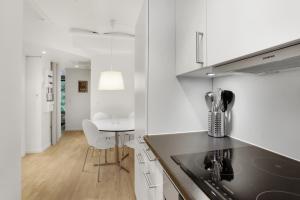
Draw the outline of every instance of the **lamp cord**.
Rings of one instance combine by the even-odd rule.
[[[110,65],[110,69],[112,72],[112,68],[113,54],[113,50],[112,46],[113,40],[112,42],[113,38],[111,37],[113,37],[111,34],[110,39],[110,58],[111,62]],[[113,33],[114,27],[115,20],[111,20],[111,27]]]
[[[112,59],[113,61],[112,56],[112,36],[110,36],[110,48],[111,46],[110,51],[110,69],[112,72]]]

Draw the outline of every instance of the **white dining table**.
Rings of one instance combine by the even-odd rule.
[[[115,150],[116,155],[115,157],[116,159],[115,163],[107,163],[110,164],[117,164],[120,168],[126,170],[124,171],[130,172],[125,167],[121,166],[121,164],[119,158],[119,138],[120,134],[125,134],[129,132],[135,131],[134,120],[133,118],[112,118],[110,119],[94,120],[93,122],[97,127],[99,131],[104,132],[110,132],[115,134],[115,146],[116,152]],[[129,155],[125,155],[125,156],[121,158],[122,160],[126,158]]]

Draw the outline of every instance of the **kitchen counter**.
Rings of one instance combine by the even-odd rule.
[[[179,165],[174,162],[171,157],[173,155],[187,154],[194,153],[203,152],[220,149],[236,147],[242,147],[250,145],[229,137],[221,138],[212,138],[207,135],[207,130],[202,132],[186,133],[175,134],[155,135],[149,135],[144,137],[145,141],[153,152],[183,197],[187,200],[201,200],[204,194],[198,186],[181,170]]]

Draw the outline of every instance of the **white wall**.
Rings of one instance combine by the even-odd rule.
[[[42,83],[43,79],[42,74],[42,62],[40,58],[26,58],[26,152],[38,152],[42,149],[41,144],[41,132],[42,122],[41,118],[42,112],[41,113],[42,95]]]
[[[300,116],[300,71],[294,71],[264,76],[257,76],[251,75],[214,78],[214,89],[219,88],[232,90],[236,96],[236,100],[233,109],[233,128],[231,136],[262,147],[296,159],[300,160],[299,142],[300,140],[299,128]]]
[[[90,115],[90,106],[91,84],[91,72],[90,70],[82,69],[66,69],[66,80],[65,84],[66,96],[66,103],[65,107],[66,111],[65,119],[66,121],[66,129],[67,131],[78,130],[82,130],[82,120],[87,119],[89,119]],[[88,93],[79,93],[78,90],[78,81],[88,81]]]
[[[62,134],[61,125],[61,72],[62,70],[59,64],[57,66],[57,72],[56,77],[57,75],[57,80],[56,84],[57,86],[57,100],[56,115],[57,113],[56,118],[56,131],[58,140],[60,138]]]
[[[200,80],[184,78],[180,79],[176,79],[175,64],[175,1],[171,0],[151,0],[149,3],[149,59],[148,102],[148,133],[162,133],[194,131],[203,130],[207,129],[207,113],[205,107],[205,101],[201,99],[207,91],[211,90],[211,81],[204,79]]]
[[[147,99],[148,69],[148,0],[143,0],[144,3],[137,21],[135,32],[136,37],[135,38],[135,68],[134,73],[135,85],[134,83],[135,93],[134,105],[135,113],[135,130],[143,136],[147,130]],[[137,191],[138,186],[134,189]],[[137,196],[140,192],[136,192]],[[141,197],[136,197],[139,198]]]
[[[125,54],[121,55],[114,55],[112,60],[113,66],[113,70],[121,71],[123,74],[124,82],[125,86],[125,90],[119,91],[98,91],[98,85],[100,74],[103,71],[109,70],[110,68],[111,59],[109,55],[101,55],[92,57],[91,76],[91,117],[97,112],[104,112],[109,114],[113,116],[126,116],[130,113],[134,111],[134,56],[131,54]]]
[[[21,161],[21,135],[24,130],[23,123],[24,118],[23,111],[24,110],[22,101],[24,101],[23,91],[22,90],[24,71],[22,47],[22,24],[23,2],[22,0],[2,0],[0,3],[0,25],[1,29],[0,34],[0,64],[1,68],[0,79],[0,88],[1,92],[0,101],[0,108],[1,112],[0,117],[0,130],[1,128],[0,140],[0,199],[14,200],[21,199]]]
[[[26,152],[30,153],[34,153],[41,152],[47,148],[51,145],[51,112],[45,112],[46,92],[44,87],[46,70],[50,70],[50,61],[45,57],[26,57],[26,142],[25,140],[26,148]]]
[[[43,56],[41,60],[42,60],[42,65],[40,66],[42,69],[42,94],[41,92],[42,98],[42,103],[41,108],[42,116],[41,121],[42,119],[42,128],[41,133],[42,137],[41,150],[43,151],[47,149],[51,144],[51,112],[45,112],[46,108],[46,92],[47,92],[44,86],[48,77],[46,76],[46,72],[49,70],[51,70],[51,62],[47,56]]]
[[[23,117],[22,124],[23,130],[21,134],[21,155],[22,157],[26,155],[26,66],[26,58],[23,54],[22,67],[21,72],[22,76],[21,78],[22,84],[21,88],[22,90],[22,99],[20,99],[21,106],[22,110],[20,115]]]

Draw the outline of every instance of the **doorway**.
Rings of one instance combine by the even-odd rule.
[[[61,128],[62,134],[65,130],[65,123],[66,125],[65,118],[65,108],[66,100],[65,85],[65,75],[62,75],[61,78]]]

